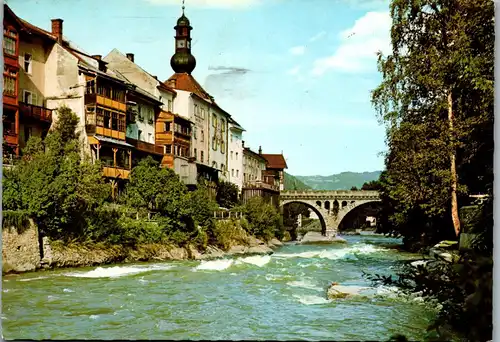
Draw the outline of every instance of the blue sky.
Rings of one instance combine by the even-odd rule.
[[[389,38],[390,20],[388,12],[388,0],[186,0],[186,14],[194,28],[192,50],[198,62],[193,75],[215,98],[219,105],[230,113],[246,130],[244,136],[245,144],[255,150],[261,145],[264,153],[284,153],[289,167],[287,172],[297,175],[328,175],[345,171],[371,171],[383,169],[383,158],[378,154],[386,150],[384,128],[378,122],[375,111],[370,102],[370,92],[382,79],[376,68],[376,51],[388,52],[390,48]],[[136,63],[164,81],[173,73],[169,63],[174,50],[173,27],[181,12],[181,0],[7,0],[8,4],[18,16],[50,32],[50,18],[64,19],[64,35],[88,53],[105,55],[115,47],[123,53],[134,52]]]

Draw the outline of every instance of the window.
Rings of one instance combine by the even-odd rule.
[[[176,145],[174,145],[174,155],[178,155],[178,154],[179,150],[178,152],[179,147]]]
[[[172,104],[172,100],[168,100],[168,104],[167,108],[169,112],[172,112],[173,111]]]
[[[26,126],[24,128],[24,134],[25,142],[27,142],[32,135],[32,127]]]
[[[11,55],[16,55],[17,50],[16,49],[16,40],[17,34],[16,32],[4,29],[4,53]]]
[[[31,91],[25,90],[24,89],[23,100],[24,100],[23,102],[27,104],[29,104],[36,105],[37,101],[36,100],[36,94],[32,93]]]
[[[142,132],[143,134],[142,130],[138,130],[138,140],[142,140]]]
[[[4,78],[3,83],[4,87],[3,90],[3,94],[9,95],[12,96],[16,96],[16,86],[17,72],[13,70],[8,69],[5,65],[4,67],[4,71],[3,78]]]
[[[107,110],[104,110],[104,127],[107,128],[111,128],[111,112]]]
[[[99,126],[103,127],[104,125],[104,111],[103,109],[98,107],[96,110],[97,115],[96,116],[96,125]]]
[[[215,128],[217,128],[217,117],[215,113],[213,113],[212,116],[212,126]]]
[[[111,115],[112,118],[111,123],[111,128],[114,130],[118,130],[118,114],[116,112],[112,112]]]
[[[109,90],[111,90],[111,99],[115,101],[122,102],[122,103],[125,102],[125,93],[123,90],[114,88]]]
[[[118,130],[122,132],[126,132],[126,116],[121,114],[118,114]]]
[[[171,154],[172,152],[172,146],[170,145],[164,145],[164,154]]]
[[[197,104],[194,104],[194,113],[196,117],[198,114],[199,109]]]
[[[238,160],[238,152],[236,152],[236,158],[234,159]]]
[[[204,130],[201,130],[201,142],[204,142]]]
[[[171,130],[171,123],[169,122],[165,122],[164,125],[164,131],[166,132],[170,132]]]
[[[233,142],[233,134],[231,134],[230,137],[230,142]]]
[[[226,147],[225,142],[224,140],[221,140],[220,145],[220,152],[224,154],[225,152],[225,145]]]
[[[194,148],[194,157],[196,161],[197,159],[197,150],[198,149]]]
[[[29,74],[33,73],[32,72],[32,55],[28,53],[25,53],[24,58],[24,70]]]
[[[95,79],[93,79],[86,82],[86,94],[92,94],[96,93]]]
[[[239,170],[236,170],[236,177],[239,177]]]
[[[152,133],[148,133],[148,142],[153,143],[153,140]]]
[[[212,148],[215,152],[217,149],[217,141],[215,136],[213,136],[212,141]]]
[[[204,151],[201,151],[201,159],[200,157],[202,164],[204,161]]]
[[[234,169],[231,170],[231,174],[234,178]]]
[[[197,128],[195,125],[193,128],[193,133],[194,139],[197,139]]]
[[[205,118],[205,110],[206,109],[202,108],[201,112],[201,116],[204,120]]]
[[[231,150],[230,155],[231,161],[233,158],[233,150],[232,152]]]

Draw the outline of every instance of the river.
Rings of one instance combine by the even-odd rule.
[[[333,281],[346,285],[371,286],[362,276],[362,271],[389,274],[399,262],[418,256],[383,247],[384,244],[400,242],[399,240],[376,236],[347,236],[348,245],[283,246],[271,256],[238,257],[211,261],[188,261],[157,263],[125,264],[87,268],[55,270],[3,276],[2,313],[3,336],[7,339],[212,339],[236,340],[249,339],[265,340],[386,340],[393,334],[404,334],[411,340],[423,340],[427,326],[435,313],[435,307],[416,298],[410,299],[397,297],[392,288],[376,287],[373,295],[330,301],[326,300],[326,288]]]

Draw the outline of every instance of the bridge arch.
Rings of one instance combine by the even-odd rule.
[[[326,236],[331,237],[336,235],[340,224],[349,212],[362,205],[371,202],[380,202],[379,192],[375,191],[351,190],[335,190],[331,191],[315,190],[291,190],[280,192],[280,206],[282,207],[289,203],[295,202],[304,204],[315,212],[321,220],[322,230]]]
[[[327,212],[317,204],[315,206],[309,202],[305,201],[297,200],[291,200],[289,201],[285,201],[280,204],[280,206],[283,210],[285,206],[286,206],[290,204],[297,203],[305,205],[306,207],[310,209],[317,215],[321,225],[321,231],[322,235],[325,235],[328,227],[327,225],[327,221],[326,220],[328,216],[328,212]]]
[[[348,207],[338,212],[335,222],[336,220],[336,226],[337,230],[340,230],[340,228],[345,219],[351,214],[357,210],[358,210],[363,207],[377,203],[377,204],[381,205],[381,201],[379,200],[365,200],[361,201],[354,201],[348,204]]]

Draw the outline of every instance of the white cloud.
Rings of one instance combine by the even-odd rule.
[[[298,75],[300,71],[300,66],[296,66],[293,68],[288,70],[287,73],[287,74],[292,75]]]
[[[262,3],[262,0],[188,0],[185,7],[201,7],[208,8],[206,7],[225,8],[244,8]],[[143,0],[154,5],[163,5],[182,6],[182,0]]]
[[[357,20],[352,27],[340,33],[341,43],[333,55],[315,60],[312,75],[321,75],[331,69],[347,72],[364,72],[375,68],[376,54],[379,51],[386,53],[390,52],[391,47],[390,40],[390,30],[392,21],[388,12],[369,12]]]
[[[289,51],[292,55],[303,55],[305,52],[305,46],[294,46],[296,47],[292,47]]]
[[[322,38],[326,35],[326,31],[322,31],[320,32],[314,36],[309,39],[310,42],[313,42],[318,40]]]

